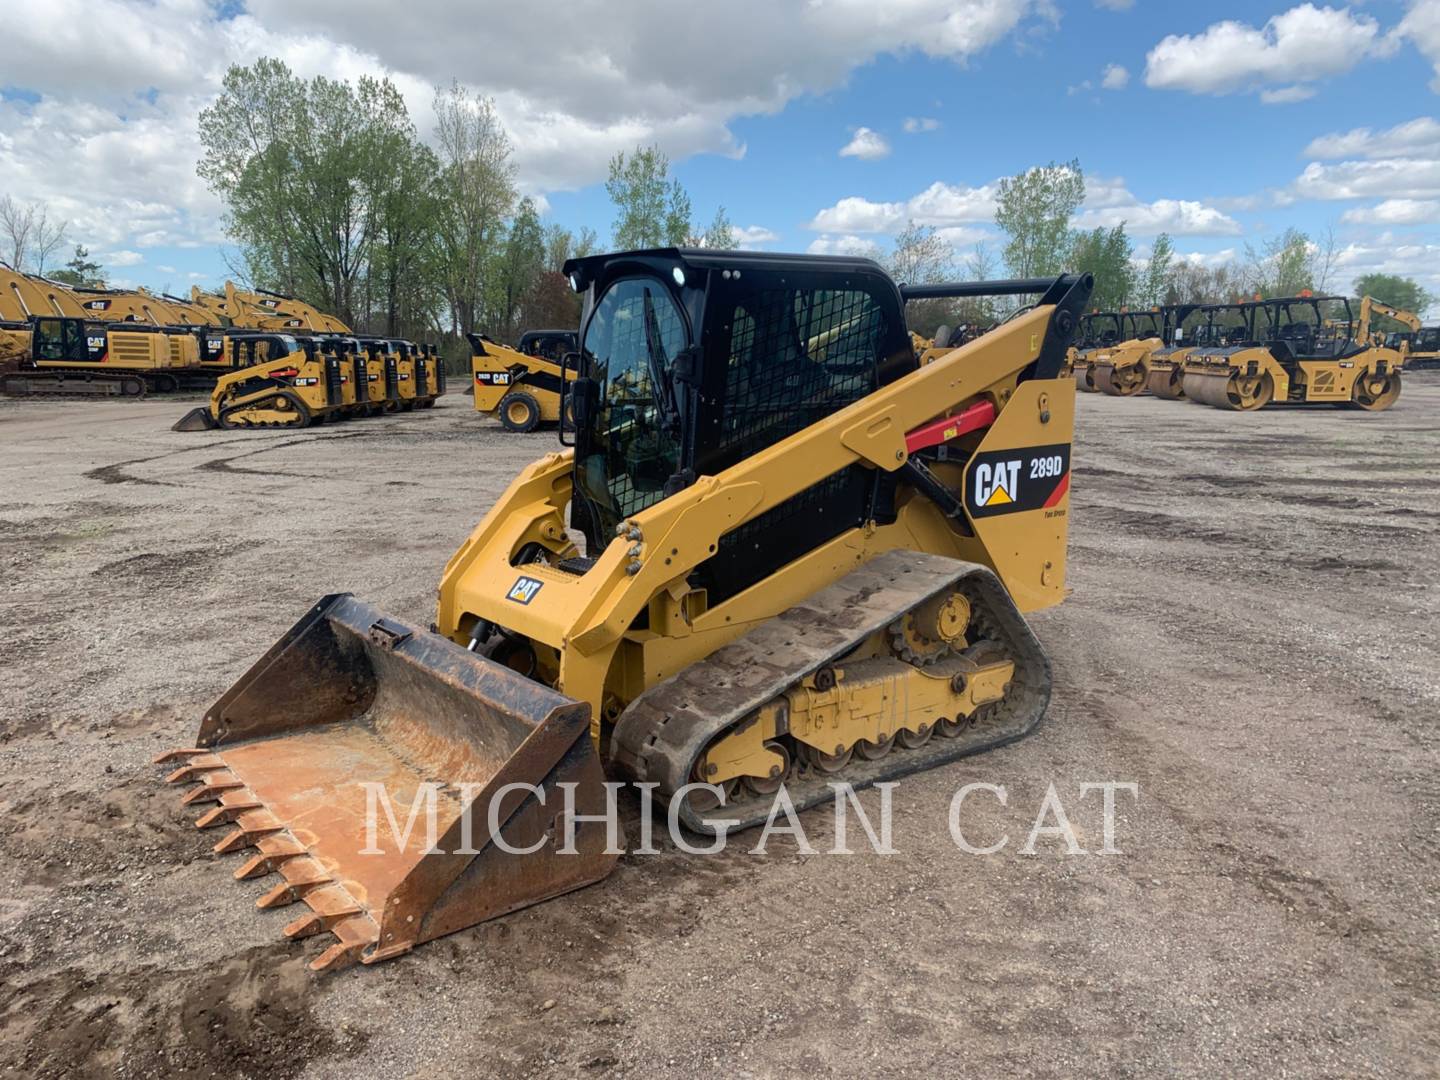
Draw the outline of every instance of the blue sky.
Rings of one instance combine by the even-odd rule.
[[[963,256],[978,239],[1000,250],[988,217],[994,179],[1041,163],[1080,158],[1092,194],[1078,225],[1126,223],[1142,252],[1160,229],[1191,257],[1221,259],[1294,225],[1316,236],[1333,229],[1340,256],[1334,287],[1369,269],[1409,273],[1440,293],[1440,75],[1440,0],[1398,0],[1352,5],[963,0],[828,0],[790,4],[749,0],[689,10],[654,0],[514,4],[411,0],[405,25],[379,0],[14,0],[19,38],[0,77],[0,194],[46,202],[122,281],[179,291],[225,280],[220,208],[195,177],[194,115],[214,93],[226,64],[277,54],[301,74],[389,73],[401,88],[423,133],[429,130],[432,86],[456,78],[494,97],[514,141],[521,182],[558,222],[608,235],[612,216],[601,182],[609,155],[638,142],[659,142],[692,195],[699,225],[722,203],[750,242],[777,250],[830,250],[853,244],[884,245],[909,218],[938,227]],[[82,40],[86,64],[72,63]]]

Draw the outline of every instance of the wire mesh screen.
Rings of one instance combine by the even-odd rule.
[[[750,293],[737,302],[731,321],[731,339],[717,457],[737,448],[750,449],[770,445],[870,393],[875,387],[880,347],[885,331],[885,313],[868,293],[857,290],[803,290],[781,287]]]

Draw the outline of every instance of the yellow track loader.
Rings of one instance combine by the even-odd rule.
[[[562,410],[562,365],[564,356],[575,351],[577,338],[572,330],[527,331],[514,349],[495,342],[483,334],[471,333],[466,336],[472,347],[471,363],[475,409],[487,415],[498,416],[506,431],[530,432],[543,423],[559,423]]]
[[[352,383],[350,405],[354,405],[353,376],[357,366],[335,342],[275,333],[253,332],[228,335],[227,349],[249,361],[217,379],[208,406],[190,410],[171,430],[188,431],[227,428],[301,428],[326,420],[346,409],[346,382]]]
[[[1422,326],[1415,330],[1392,332],[1386,335],[1385,343],[1386,347],[1398,351],[1404,351],[1406,356],[1405,367],[1420,370],[1440,367],[1440,326]]]
[[[1369,320],[1373,302],[1362,301],[1359,320],[1348,297],[1301,295],[1250,303],[1249,341],[1229,348],[1193,350],[1185,363],[1184,396],[1194,402],[1237,411],[1253,411],[1271,405],[1334,404],[1378,412],[1389,408],[1399,399],[1405,353],[1370,344]]]
[[[602,879],[614,867],[602,763],[617,780],[640,783],[688,829],[712,834],[762,823],[782,783],[798,809],[833,798],[832,780],[867,786],[1018,740],[1036,728],[1051,695],[1050,663],[1022,614],[1063,600],[1075,390],[1059,370],[1093,283],[1091,277],[900,288],[869,259],[662,248],[571,260],[564,270],[586,300],[573,382],[574,438],[522,471],[443,569],[435,626],[428,632],[344,594],[323,597],[205,714],[195,746],[162,756],[204,811],[199,826],[231,826],[215,850],[249,853],[234,875],[273,881],[258,906],[301,905],[287,936],[334,935],[312,968],[396,957],[420,943]],[[1038,296],[1028,310],[976,340],[920,365],[905,327],[906,301],[996,294]],[[418,825],[408,841],[397,836],[405,818]]]

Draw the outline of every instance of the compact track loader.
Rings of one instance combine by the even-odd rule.
[[[543,423],[558,423],[561,418],[561,367],[564,356],[575,351],[577,338],[572,330],[527,331],[514,349],[497,343],[483,334],[471,333],[466,336],[472,347],[471,363],[475,409],[479,412],[498,417],[505,428],[513,432],[530,432]]]
[[[574,259],[564,269],[586,300],[578,359],[564,367],[575,437],[522,471],[444,568],[435,625],[428,631],[342,594],[323,597],[205,714],[195,747],[164,754],[206,826],[231,826],[215,850],[249,852],[236,878],[272,877],[259,906],[303,905],[285,934],[335,936],[311,967],[384,960],[437,937],[604,878],[618,855],[608,843],[603,761],[616,779],[641,782],[690,829],[704,834],[761,823],[781,783],[799,808],[833,797],[830,780],[864,785],[942,764],[1023,738],[1040,721],[1051,692],[1050,664],[1022,614],[1063,600],[1075,384],[1059,372],[1093,282],[1087,277],[898,288],[874,262],[859,258],[662,249]],[[905,327],[905,301],[995,294],[1039,296],[1028,310],[976,340],[920,365]],[[436,825],[413,843],[369,832],[382,793],[387,814]]]
[[[1357,320],[1348,297],[1302,295],[1254,302],[1248,343],[1227,348],[1194,350],[1185,362],[1184,396],[1194,402],[1237,411],[1253,411],[1274,404],[1337,404],[1375,412],[1390,408],[1400,396],[1405,353],[1370,344],[1367,306],[1362,302],[1362,317]]]
[[[354,362],[347,364],[345,355],[332,343],[322,348],[320,340],[275,333],[254,332],[233,334],[226,338],[230,355],[242,358],[235,369],[216,380],[209,405],[190,410],[171,430],[190,431],[220,428],[249,428],[306,427],[340,413],[346,406],[346,384],[353,383]]]

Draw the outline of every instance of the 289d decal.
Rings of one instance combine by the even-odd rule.
[[[966,508],[972,518],[1053,507],[1064,497],[1069,485],[1070,444],[1055,445],[990,451],[975,455],[966,472]]]

